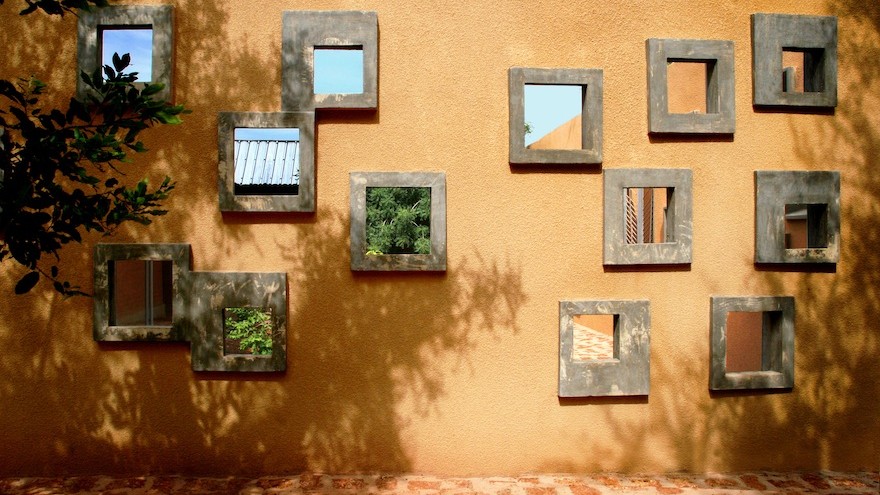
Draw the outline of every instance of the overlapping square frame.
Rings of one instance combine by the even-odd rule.
[[[442,172],[350,172],[350,235],[351,271],[445,271],[447,258],[446,237],[446,175]],[[431,254],[398,254],[366,255],[366,190],[371,187],[399,187],[430,188],[431,207],[430,230]]]
[[[315,194],[315,112],[219,112],[218,117],[218,179],[219,205],[221,212],[241,211],[262,212],[314,212],[316,207]],[[296,195],[273,194],[257,195],[236,195],[234,191],[234,132],[236,128],[299,128],[300,142],[298,149],[300,164],[299,189]]]
[[[648,86],[648,110],[649,132],[655,133],[706,134],[733,134],[735,130],[735,88],[734,65],[734,41],[722,40],[653,39],[646,40]],[[668,109],[669,88],[668,83],[668,62],[702,62],[707,64],[707,113],[671,114]]]
[[[753,102],[754,106],[777,107],[807,107],[832,108],[837,106],[838,38],[837,18],[833,16],[818,16],[760,13],[751,14],[751,26],[753,73]],[[822,50],[821,67],[817,68],[814,77],[819,78],[824,87],[822,91],[788,92],[783,91],[783,74],[782,55],[784,49],[792,49],[806,52],[807,65],[810,66],[817,62],[810,59],[809,51]]]
[[[511,67],[508,72],[509,78],[509,163],[514,164],[598,164],[602,163],[603,123],[603,69],[547,68],[535,68]],[[582,92],[581,133],[582,137],[581,149],[530,149],[525,146],[525,84],[554,85],[567,85],[582,86]]]
[[[650,306],[647,300],[561,300],[559,304],[559,372],[558,397],[634,396],[648,395],[650,388]],[[618,359],[577,361],[573,360],[573,316],[582,314],[599,315],[617,315]]]
[[[607,169],[603,171],[604,189],[604,228],[603,261],[605,265],[645,265],[658,264],[662,265],[689,264],[692,259],[692,171],[688,169]],[[674,242],[663,243],[627,244],[625,236],[624,223],[624,196],[626,188],[674,188],[673,197],[667,207],[671,212],[667,227],[672,229]]]
[[[286,370],[286,346],[287,338],[286,325],[288,300],[287,293],[287,273],[251,273],[191,272],[192,292],[190,296],[186,323],[192,330],[192,367],[194,371],[243,372],[280,372]],[[224,332],[223,309],[233,307],[251,307],[270,308],[272,315],[272,351],[270,355],[224,355]]]
[[[836,171],[755,171],[755,263],[832,264],[839,262],[840,251],[840,173]],[[825,204],[827,217],[825,247],[815,248],[785,249],[785,206],[789,204]]]
[[[789,296],[748,296],[744,297],[711,297],[710,338],[710,390],[791,389],[794,385],[794,298]],[[763,371],[728,372],[726,368],[727,346],[727,315],[731,312],[763,312],[762,365]]]
[[[358,11],[284,11],[282,17],[282,109],[286,111],[300,111],[321,108],[344,109],[377,109],[378,99],[378,17],[376,12]],[[314,50],[316,48],[347,48],[360,47],[363,51],[363,92],[355,94],[338,94],[314,95]]]
[[[173,55],[174,51],[173,22],[173,7],[169,5],[113,5],[101,8],[96,8],[90,11],[82,10],[78,13],[78,35],[77,48],[78,52],[77,95],[78,99],[85,99],[90,89],[80,77],[80,72],[84,72],[90,76],[101,66],[100,39],[100,29],[106,26],[121,27],[130,26],[134,28],[148,26],[152,29],[152,83],[163,83],[165,88],[153,95],[154,99],[173,101]],[[135,83],[143,88],[146,83]],[[133,72],[137,69],[129,68],[127,72]]]
[[[94,310],[93,333],[94,340],[99,342],[122,341],[185,341],[189,338],[182,323],[184,318],[186,303],[186,295],[189,291],[190,244],[121,244],[96,244],[94,254]],[[170,326],[110,326],[111,303],[110,278],[110,262],[127,260],[172,261],[172,322]]]

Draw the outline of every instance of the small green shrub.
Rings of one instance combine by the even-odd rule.
[[[430,217],[431,213],[430,196],[430,187],[371,187],[367,189],[366,208],[366,228],[367,254],[431,254],[430,232]]]
[[[224,313],[225,320],[224,327],[226,340],[224,348],[228,354],[230,347],[234,349],[235,345],[229,341],[237,342],[239,348],[246,353],[258,355],[267,355],[272,353],[272,325],[271,310],[262,308],[250,307],[240,307],[236,308],[225,308]]]

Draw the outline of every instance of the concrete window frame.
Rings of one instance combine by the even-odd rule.
[[[753,102],[754,106],[779,107],[804,107],[833,108],[837,106],[838,40],[838,22],[836,16],[817,16],[782,14],[756,13],[751,15],[751,28],[753,79]],[[806,84],[812,80],[813,91],[797,92],[784,91],[783,80],[790,80],[794,73],[783,68],[783,50],[800,51],[805,53],[806,72],[811,72],[811,79],[805,79]]]
[[[446,229],[446,176],[444,172],[351,172],[350,177],[350,233],[351,271],[445,271],[447,264]],[[430,230],[431,254],[398,254],[366,255],[366,190],[370,187],[407,187],[430,188],[431,208]]]
[[[711,297],[710,338],[711,357],[709,390],[780,389],[791,389],[794,385],[794,316],[795,302],[792,296],[747,296],[745,297]],[[762,371],[730,372],[726,371],[727,345],[727,317],[729,312],[764,312],[762,339]]]
[[[378,96],[378,17],[376,12],[360,11],[285,11],[282,15],[282,111],[307,111],[319,108],[373,110],[377,108]],[[314,95],[314,52],[315,48],[351,48],[360,47],[363,51],[363,92],[355,94],[332,94]]]
[[[559,305],[559,372],[558,397],[632,396],[648,395],[650,387],[650,303],[645,300],[560,300]],[[619,353],[617,359],[577,361],[573,360],[573,341],[574,337],[573,316],[582,314],[601,315],[617,315],[616,321]]]
[[[128,26],[137,27],[149,26],[152,30],[152,72],[151,83],[162,83],[165,87],[154,95],[154,99],[173,101],[173,55],[174,51],[173,20],[173,9],[172,5],[137,6],[113,5],[88,11],[82,10],[78,13],[78,35],[77,48],[78,52],[77,95],[78,99],[84,99],[90,94],[89,89],[79,76],[81,71],[91,75],[101,67],[101,33],[103,27],[112,27],[116,28]],[[146,83],[135,83],[142,88]]]
[[[690,264],[692,259],[692,218],[693,214],[692,171],[688,169],[607,169],[603,171],[604,191],[604,227],[603,260],[605,265],[661,265]],[[629,188],[670,188],[674,190],[668,201],[666,224],[672,231],[672,242],[656,243],[630,244],[626,242],[625,229],[625,190]]]
[[[511,67],[508,72],[509,92],[509,164],[602,164],[603,122],[603,69],[553,68],[535,68]],[[582,125],[581,130],[582,142],[581,149],[530,149],[525,146],[525,88],[526,84],[551,85],[569,85],[582,87]]]
[[[249,273],[191,272],[192,289],[186,323],[191,330],[192,367],[194,371],[242,372],[281,372],[286,370],[287,315],[288,301],[286,273]],[[232,307],[252,307],[269,308],[272,313],[273,329],[271,355],[224,355],[224,332],[223,309]]]
[[[190,295],[188,277],[190,269],[190,244],[96,244],[94,254],[94,311],[93,334],[94,340],[99,342],[120,341],[185,341],[189,338],[182,324],[184,318],[187,299]],[[110,266],[111,261],[138,260],[172,261],[172,322],[170,326],[110,326],[111,298]]]
[[[316,207],[315,194],[315,117],[314,112],[219,112],[218,117],[218,178],[219,206],[221,212],[245,211],[256,212],[314,212]],[[236,128],[299,128],[300,142],[298,149],[300,164],[299,189],[296,195],[273,194],[257,195],[247,195],[235,194],[234,183],[234,132]]]
[[[721,40],[658,39],[646,39],[648,90],[648,110],[649,132],[655,133],[708,134],[733,134],[735,130],[735,88],[734,65],[734,41]],[[692,113],[686,114],[670,113],[668,109],[669,84],[668,79],[668,66],[669,62],[705,62],[707,71],[706,92],[706,113]]]
[[[839,261],[840,253],[840,173],[836,171],[755,171],[756,202],[755,207],[755,263],[834,264]],[[824,247],[785,249],[785,207],[790,204],[817,204],[826,206],[823,225]]]

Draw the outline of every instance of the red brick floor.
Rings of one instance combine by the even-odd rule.
[[[0,493],[14,495],[95,494],[133,495],[138,494],[238,494],[247,495],[270,494],[312,494],[325,493],[341,495],[367,494],[456,495],[588,495],[637,493],[647,495],[693,494],[698,495],[773,494],[880,495],[880,472],[839,473],[826,471],[806,473],[757,472],[734,474],[717,474],[617,475],[613,474],[571,475],[536,474],[517,477],[444,477],[417,475],[331,475],[308,473],[296,476],[271,476],[256,478],[202,478],[178,476],[152,476],[121,478],[102,476],[56,478],[0,478]]]

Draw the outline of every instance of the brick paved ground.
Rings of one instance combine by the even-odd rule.
[[[549,475],[545,474],[510,477],[457,478],[414,475],[369,475],[341,476],[307,473],[302,475],[253,478],[201,478],[170,476],[156,476],[117,478],[103,476],[56,478],[0,478],[0,493],[13,495],[92,494],[134,495],[147,494],[240,494],[244,495],[275,494],[306,494],[327,493],[337,495],[373,494],[446,495],[588,495],[637,493],[647,495],[662,494],[731,495],[765,493],[785,495],[796,494],[880,495],[880,472],[843,473],[833,472],[803,473],[779,473],[757,472],[731,475],[710,474],[706,475],[681,474],[621,476],[611,474],[579,475]]]

